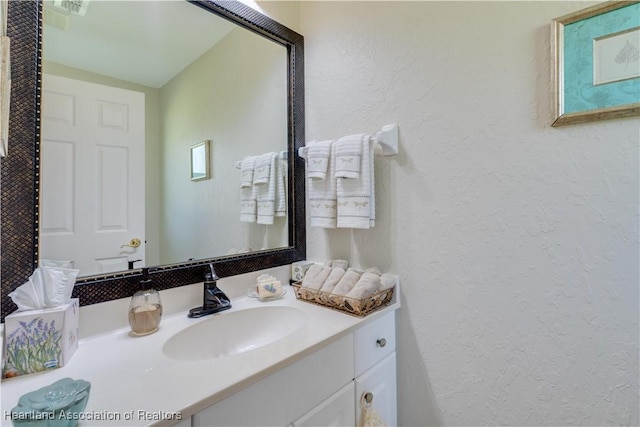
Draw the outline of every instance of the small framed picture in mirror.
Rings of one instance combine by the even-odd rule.
[[[197,181],[211,178],[210,177],[209,155],[210,147],[210,140],[206,140],[194,145],[190,147],[191,163],[191,181]]]

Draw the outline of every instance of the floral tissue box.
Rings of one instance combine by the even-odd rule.
[[[309,267],[314,264],[313,262],[304,260],[306,261],[302,261],[294,262],[291,266],[291,277],[292,281],[297,282],[301,282],[303,279]]]
[[[64,305],[56,308],[27,311],[18,311],[6,316],[4,332],[4,360],[3,377],[7,378],[62,367],[68,362],[78,347],[79,311],[79,300],[75,298]]]

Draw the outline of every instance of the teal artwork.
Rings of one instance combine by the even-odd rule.
[[[563,47],[563,82],[564,114],[575,113],[626,105],[640,102],[640,3],[636,3],[565,25],[563,32],[564,40]]]

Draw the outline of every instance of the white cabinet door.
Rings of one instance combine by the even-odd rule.
[[[198,413],[193,415],[193,427],[238,426],[246,427],[250,426],[261,427],[289,426],[293,420],[298,419],[319,405],[347,383],[351,382],[354,376],[353,365],[353,335],[349,334],[305,357]]]
[[[349,382],[348,384],[311,411],[293,423],[293,427],[351,427],[355,425],[355,403],[353,398],[355,390],[354,382]]]
[[[373,399],[371,407],[376,410],[388,427],[397,425],[396,372],[396,353],[394,352],[360,376],[355,379],[356,388],[355,393],[355,398],[357,425],[361,425],[362,421],[362,408],[360,404],[361,397],[364,393],[369,392],[373,394]]]

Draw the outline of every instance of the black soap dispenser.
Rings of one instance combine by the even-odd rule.
[[[162,305],[159,292],[153,288],[153,282],[148,276],[148,268],[143,268],[142,271],[143,276],[139,283],[139,289],[133,296],[130,303],[129,312],[129,322],[131,329],[133,335],[141,336],[150,334],[158,330],[162,314]]]

